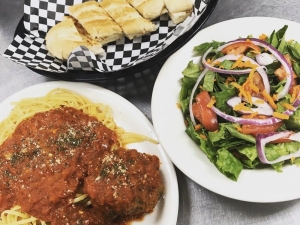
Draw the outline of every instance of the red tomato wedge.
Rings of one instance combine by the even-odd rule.
[[[242,132],[244,134],[250,134],[254,136],[255,136],[260,133],[261,134],[274,132],[280,127],[284,124],[283,123],[282,121],[280,122],[268,125],[245,125],[245,124],[241,126]]]
[[[218,130],[219,127],[216,114],[211,108],[207,107],[207,105],[210,101],[211,98],[210,97],[208,92],[206,91],[201,91],[196,97],[196,101],[192,106],[192,110],[194,115],[197,119],[202,125],[203,127],[209,131],[214,131]]]
[[[243,54],[246,50],[250,48],[258,52],[260,52],[260,47],[256,45],[249,41],[245,41],[243,42],[239,42],[231,44],[222,49],[221,52],[224,54]]]

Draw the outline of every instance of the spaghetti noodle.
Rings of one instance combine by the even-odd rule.
[[[20,206],[16,206],[12,208],[13,209],[3,211],[1,214],[1,216],[0,225],[46,225],[46,222],[39,220],[36,218],[31,216],[26,213],[23,213]]]
[[[143,135],[130,132],[126,132],[123,128],[117,126],[114,121],[110,107],[106,105],[99,103],[93,103],[88,99],[69,90],[61,88],[57,88],[49,92],[46,96],[37,98],[28,98],[12,104],[15,105],[13,109],[9,115],[5,120],[0,123],[0,129],[2,132],[0,139],[0,144],[2,144],[6,138],[10,136],[14,131],[15,127],[23,120],[30,117],[39,112],[43,112],[63,106],[67,106],[75,108],[81,110],[87,114],[95,117],[101,122],[108,128],[115,131],[119,138],[120,146],[123,146],[127,144],[145,141],[149,141],[157,144],[158,142],[153,139]]]

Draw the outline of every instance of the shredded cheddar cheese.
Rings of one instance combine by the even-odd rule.
[[[233,124],[233,126],[238,130],[236,131],[242,132],[243,131],[239,124]]]
[[[212,96],[209,103],[207,105],[208,108],[212,108],[212,106],[216,103],[216,99],[215,96]]]
[[[260,99],[255,100],[255,103],[258,104],[263,104],[264,102],[264,100]]]
[[[220,61],[212,61],[214,62],[210,65],[215,66],[216,66],[220,65]]]
[[[205,135],[201,134],[199,136],[204,139],[206,140],[207,138]]]
[[[264,115],[258,115],[258,118],[262,119],[266,119],[268,117]]]
[[[198,123],[195,127],[195,129],[196,131],[201,129],[201,125],[199,124]]]
[[[249,85],[249,86],[253,92],[254,91],[255,93],[259,93],[259,88],[251,82]]]
[[[257,55],[258,54],[262,53],[261,52],[256,50],[252,50],[249,52],[251,52]]]
[[[231,69],[233,69],[239,66],[242,61],[243,57],[243,55],[241,55],[235,62],[232,66]]]
[[[240,68],[255,68],[256,70],[257,66],[258,65],[253,64],[248,60],[244,62],[240,62],[238,66]]]
[[[243,104],[245,103],[241,103],[233,107],[233,110],[238,111],[240,110],[252,112],[251,108],[248,107]]]
[[[294,163],[295,159],[295,157],[291,157],[291,162]]]
[[[273,94],[272,98],[275,102],[278,98],[278,94]]]
[[[296,88],[294,88],[292,94],[290,101],[290,103],[292,103],[296,100],[296,96],[297,92]]]
[[[275,112],[274,111],[273,116],[279,119],[284,119],[285,120],[289,119],[289,115],[277,112]]]
[[[282,106],[286,108],[286,109],[293,110],[295,109],[293,105],[286,103],[282,103]]]
[[[255,113],[252,113],[248,115],[247,114],[247,118],[251,118],[251,119],[257,116],[258,114],[258,112],[253,112]]]
[[[238,84],[235,82],[231,82],[231,85],[237,88],[237,89],[241,89],[242,87]]]
[[[259,34],[259,39],[264,41],[269,37],[265,34],[261,34],[260,36]]]
[[[264,97],[273,109],[276,109],[277,107],[277,106],[274,101],[272,97],[265,91],[267,90],[263,90],[262,93]]]

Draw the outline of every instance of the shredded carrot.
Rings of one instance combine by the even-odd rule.
[[[293,110],[295,109],[293,105],[286,103],[282,103],[282,106],[286,108],[286,109]]]
[[[179,108],[180,110],[181,106],[179,103],[178,103],[176,103],[177,108]]]
[[[212,108],[212,106],[216,103],[216,99],[215,96],[212,96],[209,103],[206,105],[208,108]]]
[[[210,59],[205,60],[208,62],[206,63],[209,63],[210,65],[211,61]]]
[[[264,97],[268,102],[273,109],[276,109],[277,107],[272,97],[264,90],[263,89],[262,93]]]
[[[285,120],[289,119],[289,115],[280,113],[279,112],[275,112],[274,111],[273,116],[279,119],[285,119]]]

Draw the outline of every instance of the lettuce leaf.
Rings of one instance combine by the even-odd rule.
[[[295,113],[291,116],[290,116],[288,120],[285,120],[285,125],[288,130],[292,130],[300,132],[300,108],[298,108]]]
[[[211,41],[213,42],[209,42],[203,43],[199,45],[194,47],[194,49],[193,49],[196,53],[197,54],[201,56],[211,47],[213,47],[213,49],[215,49],[224,44],[224,42]]]
[[[201,69],[199,65],[194,63],[193,61],[190,61],[187,66],[182,72],[182,74],[186,77],[197,79],[199,76],[201,72]]]
[[[243,166],[241,162],[237,159],[228,151],[224,148],[218,150],[217,155],[216,166],[219,170],[222,173],[234,181],[238,181],[237,180],[243,168]]]

